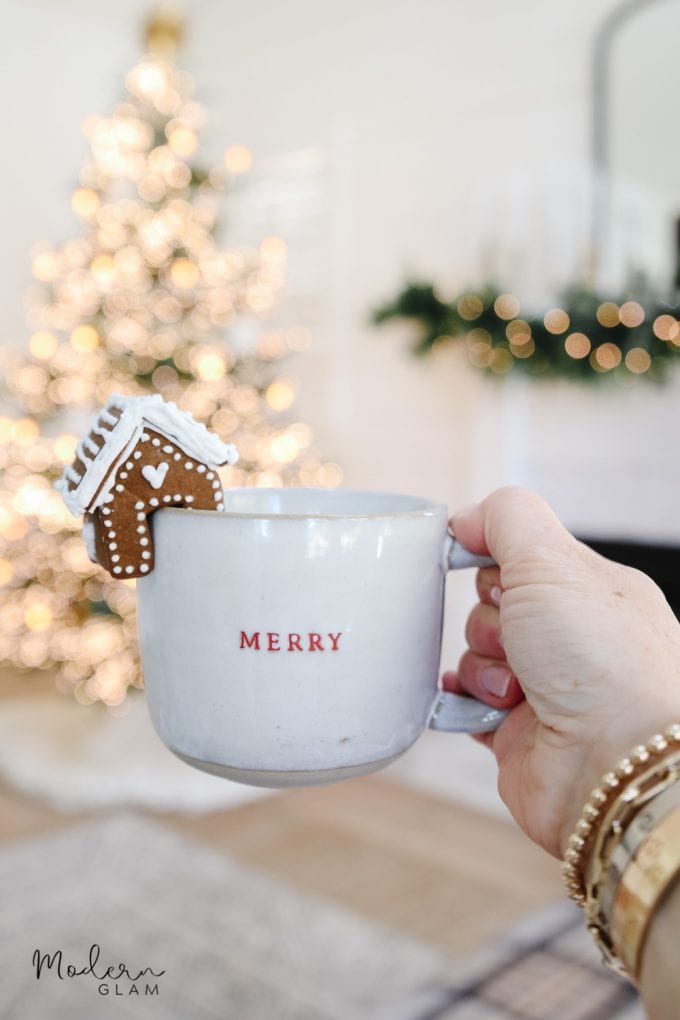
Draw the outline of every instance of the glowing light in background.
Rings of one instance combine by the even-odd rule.
[[[224,165],[229,172],[235,174],[242,174],[251,169],[253,162],[253,155],[245,145],[231,145],[226,151],[224,155]]]
[[[513,319],[518,317],[520,312],[520,302],[513,294],[501,294],[496,299],[494,303],[494,310],[499,318],[507,320]]]
[[[569,315],[563,310],[558,307],[547,312],[544,317],[544,323],[546,328],[550,333],[558,335],[564,333],[569,328],[570,322]]]
[[[0,419],[0,657],[22,670],[57,668],[57,686],[85,705],[98,700],[122,713],[128,686],[142,686],[136,644],[135,583],[115,581],[89,559],[80,535],[81,522],[71,517],[51,485],[74,456],[83,409],[97,410],[112,391],[139,395],[156,389],[240,448],[240,463],[219,472],[225,485],[340,485],[341,467],[321,461],[314,452],[312,430],[303,422],[282,423],[278,416],[292,408],[296,389],[272,364],[288,354],[306,350],[312,341],[308,330],[300,326],[277,327],[271,318],[284,286],[288,254],[285,239],[270,235],[250,250],[217,247],[218,195],[229,175],[245,174],[253,165],[252,153],[243,145],[232,145],[224,154],[224,166],[207,171],[187,162],[195,154],[205,111],[192,97],[193,82],[169,60],[178,27],[168,20],[157,23],[159,51],[146,55],[126,76],[127,96],[108,117],[93,115],[82,124],[91,149],[70,200],[81,225],[81,234],[59,247],[39,244],[32,254],[32,272],[39,286],[31,293],[29,354],[2,349],[0,361],[6,388],[19,412]],[[232,343],[231,326],[243,315],[267,321],[249,349]]]
[[[597,320],[603,327],[612,328],[620,323],[620,316],[619,307],[615,302],[608,301],[600,304],[596,313]]]
[[[591,343],[588,337],[584,333],[574,332],[567,337],[564,343],[565,348],[570,357],[577,359],[581,359],[587,357],[591,350]]]

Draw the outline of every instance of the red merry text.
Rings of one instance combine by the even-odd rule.
[[[250,633],[240,630],[240,649],[252,649],[256,651],[261,650],[271,652],[285,651],[290,652],[321,652],[328,651],[335,652],[339,650],[339,643],[343,632],[322,634],[315,632],[282,634],[278,632],[266,632],[254,631]]]

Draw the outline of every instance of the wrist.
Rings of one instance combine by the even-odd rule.
[[[673,724],[662,734],[657,733],[643,745],[637,745],[607,773],[593,791],[568,841],[563,870],[569,894],[585,911],[588,926],[607,963],[635,981],[639,980],[641,955],[650,922],[661,901],[680,873],[680,724]]]

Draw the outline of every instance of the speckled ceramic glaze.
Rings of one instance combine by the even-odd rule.
[[[437,692],[446,569],[481,562],[458,549],[448,535],[446,506],[410,496],[340,490],[250,488],[225,492],[225,512],[163,509],[152,517],[156,560],[154,572],[138,582],[140,634],[145,682],[152,722],[167,747],[192,765],[243,782],[274,787],[326,782],[379,769],[404,752],[428,724],[441,729],[480,731],[495,728],[503,715],[475,701]]]

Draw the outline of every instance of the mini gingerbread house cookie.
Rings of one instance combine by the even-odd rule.
[[[234,446],[224,443],[190,415],[158,395],[135,397],[113,395],[92,424],[88,434],[77,447],[75,459],[55,484],[73,515],[86,514],[82,532],[91,558],[102,565],[116,578],[143,577],[153,569],[154,555],[149,515],[159,508],[172,506],[223,511],[223,492],[215,466],[236,463],[238,454]]]

